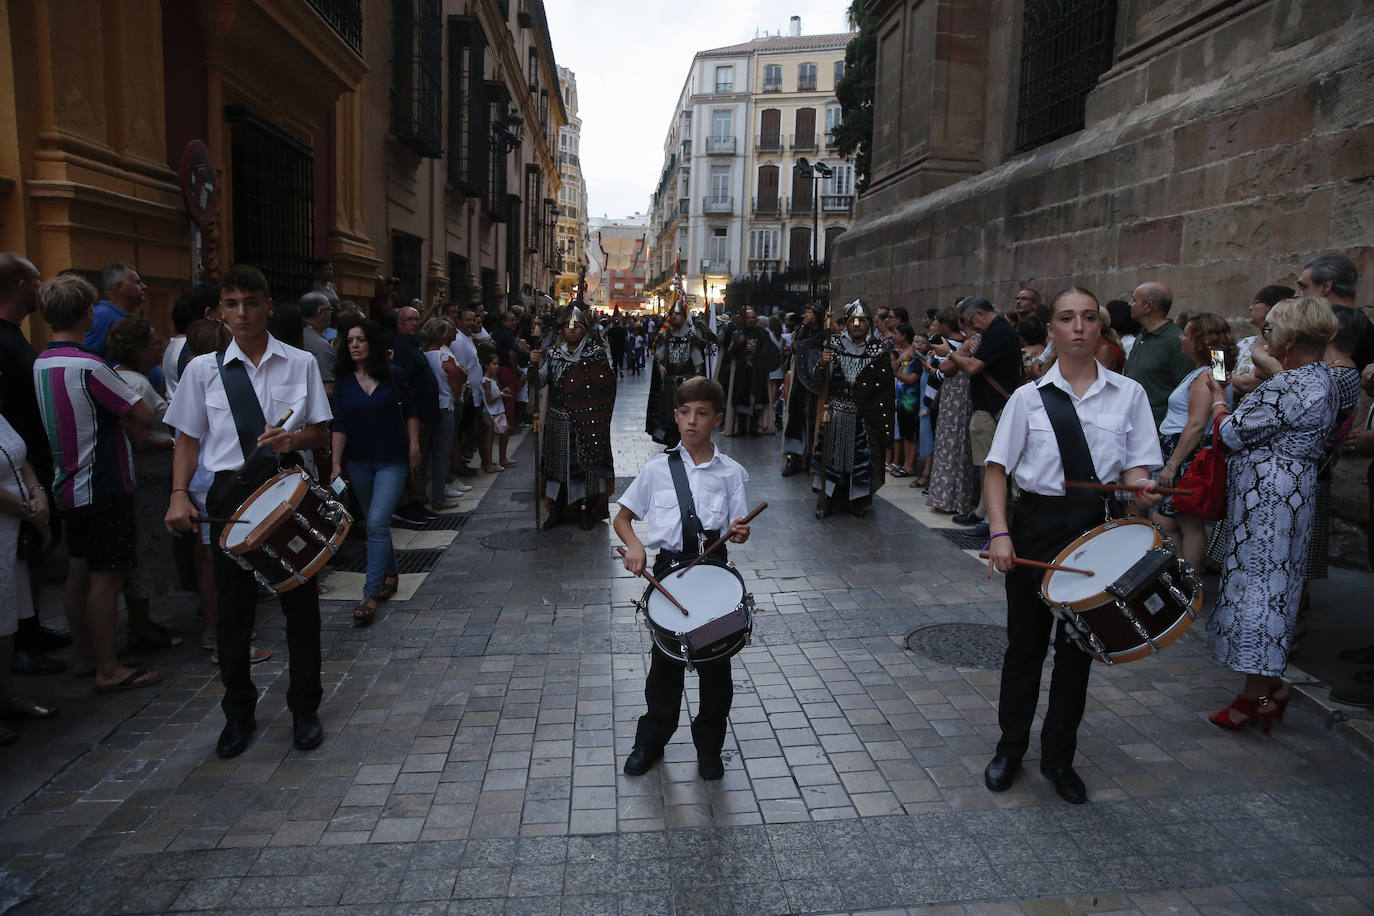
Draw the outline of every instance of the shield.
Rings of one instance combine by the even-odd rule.
[[[821,393],[817,384],[820,358],[830,334],[818,333],[812,335],[802,342],[795,345],[797,364],[797,379],[810,392],[817,395]]]
[[[616,396],[616,374],[605,360],[584,360],[566,370],[560,381],[562,401],[574,422],[580,424],[600,424],[609,425]]]

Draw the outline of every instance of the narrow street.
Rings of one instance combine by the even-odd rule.
[[[1095,670],[1076,763],[1092,798],[1086,807],[1065,805],[1038,771],[1036,740],[1013,790],[993,795],[981,782],[998,733],[996,703],[1004,607],[999,579],[942,532],[921,522],[905,480],[890,480],[869,517],[816,520],[807,477],[780,478],[777,437],[717,440],[751,471],[750,503],[769,502],[751,541],[731,554],[759,605],[752,645],[735,658],[735,693],[723,781],[700,781],[686,721],[695,704],[695,676],[688,675],[688,710],[663,763],[639,779],[620,772],[642,707],[649,638],[631,603],[644,587],[621,568],[608,526],[534,533],[531,436],[523,438],[516,467],[498,476],[410,598],[386,603],[371,629],[353,630],[346,601],[325,602],[323,746],[308,755],[292,750],[285,702],[285,645],[275,605],[266,605],[258,640],[276,654],[253,672],[262,694],[253,744],[232,761],[215,758],[221,685],[193,639],[155,659],[167,682],[131,696],[92,698],[89,683],[65,676],[26,683],[64,707],[57,721],[23,725],[23,741],[6,752],[0,854],[0,913],[274,912],[332,907],[345,912],[745,914],[845,912],[955,904],[949,912],[1363,912],[1374,906],[1374,768],[1296,703],[1272,734],[1222,732],[1204,718],[1233,695],[1237,678],[1206,657],[1201,622],[1156,658]],[[615,421],[618,493],[657,448],[642,431],[647,377],[622,382]],[[199,632],[190,598],[174,614],[181,633]]]

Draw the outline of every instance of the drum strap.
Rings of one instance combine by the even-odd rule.
[[[1066,479],[1099,483],[1092,457],[1081,423],[1070,396],[1053,383],[1037,386],[1045,410],[1054,432],[1059,448]],[[1086,498],[1097,499],[1098,495],[1088,491],[1070,491],[1069,495],[1080,493]],[[1106,517],[1111,517],[1110,505],[1106,497],[1102,497]]]
[[[695,511],[694,502],[685,470],[680,448],[667,451],[669,466],[673,481],[682,522],[682,552],[695,557],[701,553],[706,543],[703,527]]]
[[[256,441],[266,427],[266,418],[242,362],[238,360],[225,364],[222,352],[216,352],[216,361],[222,383],[235,424],[245,463],[249,462],[259,450]]]

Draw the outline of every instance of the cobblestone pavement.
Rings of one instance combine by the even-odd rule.
[[[752,470],[751,501],[769,501],[751,542],[732,554],[760,605],[753,644],[737,657],[725,779],[708,785],[697,778],[689,735],[681,729],[660,767],[635,780],[619,771],[641,709],[649,641],[630,604],[643,588],[618,565],[608,527],[533,535],[529,444],[519,452],[520,468],[500,475],[439,563],[408,600],[389,602],[371,629],[351,629],[346,602],[326,604],[324,745],[308,755],[291,750],[281,651],[258,670],[260,728],[246,754],[227,762],[213,756],[221,690],[209,665],[188,646],[157,656],[166,684],[120,697],[90,698],[88,682],[52,677],[23,685],[64,704],[59,720],[21,725],[21,743],[3,752],[0,906],[21,913],[313,911],[463,913],[810,913],[946,906],[936,912],[1365,912],[1374,905],[1374,768],[1295,705],[1271,736],[1220,732],[1203,715],[1229,701],[1237,679],[1206,659],[1197,627],[1158,657],[1095,672],[1077,762],[1093,803],[1075,808],[1058,800],[1031,757],[1014,789],[994,796],[980,782],[995,740],[1001,586],[949,539],[882,498],[869,518],[814,520],[807,481],[777,475],[777,438],[720,440]],[[617,410],[616,452],[622,487],[655,448],[641,430],[645,383],[627,379]],[[284,650],[274,610],[260,622],[260,642]],[[183,607],[177,623],[192,632],[193,610]]]

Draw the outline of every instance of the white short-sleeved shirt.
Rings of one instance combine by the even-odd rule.
[[[482,406],[479,381],[483,374],[474,340],[459,330],[449,347],[458,363],[467,373],[467,383],[472,393],[472,403],[476,406]]]
[[[1081,398],[1075,396],[1056,362],[1036,384],[1026,384],[1014,390],[1000,418],[986,462],[1005,467],[1023,491],[1049,496],[1064,495],[1064,470],[1058,443],[1039,393],[1040,386],[1052,384],[1069,394],[1078,413],[1099,481],[1116,481],[1124,470],[1134,467],[1158,469],[1164,464],[1148,397],[1139,383],[1097,365],[1097,378]]]
[[[749,476],[743,466],[716,448],[713,458],[697,466],[679,444],[669,451],[680,451],[697,516],[705,530],[726,531],[733,520],[748,515],[746,488]],[[682,530],[681,517],[667,452],[651,459],[619,500],[620,505],[647,524],[644,541],[647,550],[682,550]]]
[[[237,469],[244,465],[244,457],[227,396],[224,391],[214,352],[196,357],[188,363],[164,419],[169,426],[200,441],[201,464],[208,473]],[[269,335],[267,348],[257,367],[246,358],[235,341],[229,344],[223,357],[226,364],[236,359],[242,361],[268,423],[274,423],[289,409],[294,411],[286,427],[293,431],[333,419],[316,359],[309,353],[287,345]]]

